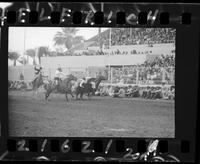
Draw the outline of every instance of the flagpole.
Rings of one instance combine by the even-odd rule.
[[[99,44],[100,42],[99,46],[100,52],[102,50],[101,39],[101,26],[98,30],[99,38]]]
[[[110,28],[109,41],[109,49],[110,49],[108,54],[109,56],[108,61],[109,59],[109,71],[110,73],[109,72],[110,77],[109,77],[112,84],[111,73],[110,59],[111,47],[111,28]]]
[[[26,36],[26,26],[24,29],[24,47],[23,60],[23,74],[24,76],[24,72],[25,58],[25,46],[26,42],[25,44]]]

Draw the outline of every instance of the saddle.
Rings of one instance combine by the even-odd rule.
[[[54,81],[56,85],[59,85],[62,81],[62,79],[58,78],[57,77]]]

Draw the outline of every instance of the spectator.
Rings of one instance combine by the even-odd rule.
[[[24,77],[22,73],[20,73],[20,80],[23,81],[24,79]]]
[[[152,97],[150,98],[154,99],[158,99],[162,98],[161,89],[161,87],[156,87],[154,91],[152,93]]]
[[[105,86],[104,85],[100,91],[100,96],[107,96],[107,87]]]
[[[120,87],[118,86],[117,85],[114,89],[114,91],[112,96],[115,98],[115,97],[119,97],[119,95]]]
[[[168,94],[168,99],[173,100],[175,99],[175,86],[171,86]]]
[[[168,93],[168,88],[163,81],[161,90],[162,98],[163,99],[168,99],[168,95],[169,91]]]
[[[138,86],[134,86],[132,92],[132,97],[139,97],[139,87]]]
[[[132,97],[132,92],[133,90],[131,85],[129,85],[127,91],[125,93],[125,97]]]

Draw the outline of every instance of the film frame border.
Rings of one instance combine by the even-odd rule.
[[[180,26],[182,26],[182,25],[178,25],[178,21],[180,23],[180,19],[179,19],[175,21],[175,24],[176,24],[175,26],[177,27],[178,26],[181,28]],[[169,22],[169,24],[165,26],[168,26],[168,27],[172,25],[172,26],[174,26],[172,22],[171,23]],[[11,25],[11,26],[24,26],[20,24],[17,24],[17,25],[15,24],[15,25]],[[144,27],[145,25],[137,25],[135,27],[138,27],[139,26],[139,27]],[[150,27],[154,27],[155,26],[157,27],[158,24],[155,23],[155,25],[153,25],[152,26],[150,25]],[[42,24],[37,24],[36,26],[45,26],[45,24],[42,25]],[[118,27],[123,27],[127,25],[120,25]],[[98,27],[98,26],[90,26],[90,27]],[[3,32],[4,32],[4,28],[2,27],[1,28],[3,28]],[[63,26],[59,24],[58,26]],[[134,27],[134,26],[130,25],[131,27]],[[177,44],[177,39],[176,39],[176,44]],[[52,25],[48,25],[48,26],[52,26]],[[34,26],[34,25],[31,25],[31,26]],[[177,47],[176,47],[176,50],[177,50]],[[176,63],[177,63],[177,60],[176,60]],[[167,139],[167,140],[170,140],[170,139]],[[64,26],[66,26],[65,24]],[[72,25],[74,27],[74,25]],[[130,26],[128,25],[128,27]],[[5,135],[3,134],[3,136]],[[8,27],[9,25],[7,26]],[[56,26],[57,27],[57,25]],[[4,69],[6,69],[4,68]],[[5,128],[4,129],[5,130]],[[176,138],[176,136],[175,137]],[[3,138],[5,138],[3,137]],[[25,137],[25,138],[27,138]],[[125,141],[127,141],[125,140]],[[7,143],[7,141],[6,142]],[[188,142],[186,141],[186,142]],[[177,23],[177,24],[176,23]],[[187,24],[187,23],[186,23]],[[26,25],[25,26],[26,26]],[[54,26],[55,26],[55,25]],[[70,26],[70,25],[69,25]],[[87,25],[86,25],[87,26]],[[110,26],[110,25],[109,25]],[[190,26],[190,25],[189,25]],[[105,27],[105,26],[104,27]],[[113,27],[113,26],[112,26]],[[189,28],[189,27],[188,28]],[[177,28],[176,28],[177,29]],[[198,33],[199,34],[199,33]],[[176,37],[177,38],[177,37]],[[5,45],[5,44],[4,44]],[[4,51],[5,52],[5,51]],[[3,68],[3,67],[2,68]],[[177,113],[177,112],[176,112]],[[8,133],[7,133],[8,134]],[[10,138],[10,137],[9,137]],[[187,144],[186,144],[187,145]]]

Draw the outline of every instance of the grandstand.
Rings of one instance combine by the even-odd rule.
[[[120,45],[129,45],[148,44],[156,44],[169,43],[174,43],[175,39],[175,29],[167,28],[111,28],[111,46]],[[97,35],[88,40],[88,41],[92,42],[93,41],[94,42],[92,46],[101,46],[101,44],[107,46],[109,46],[109,34],[110,30],[108,29],[100,34],[99,36]]]

